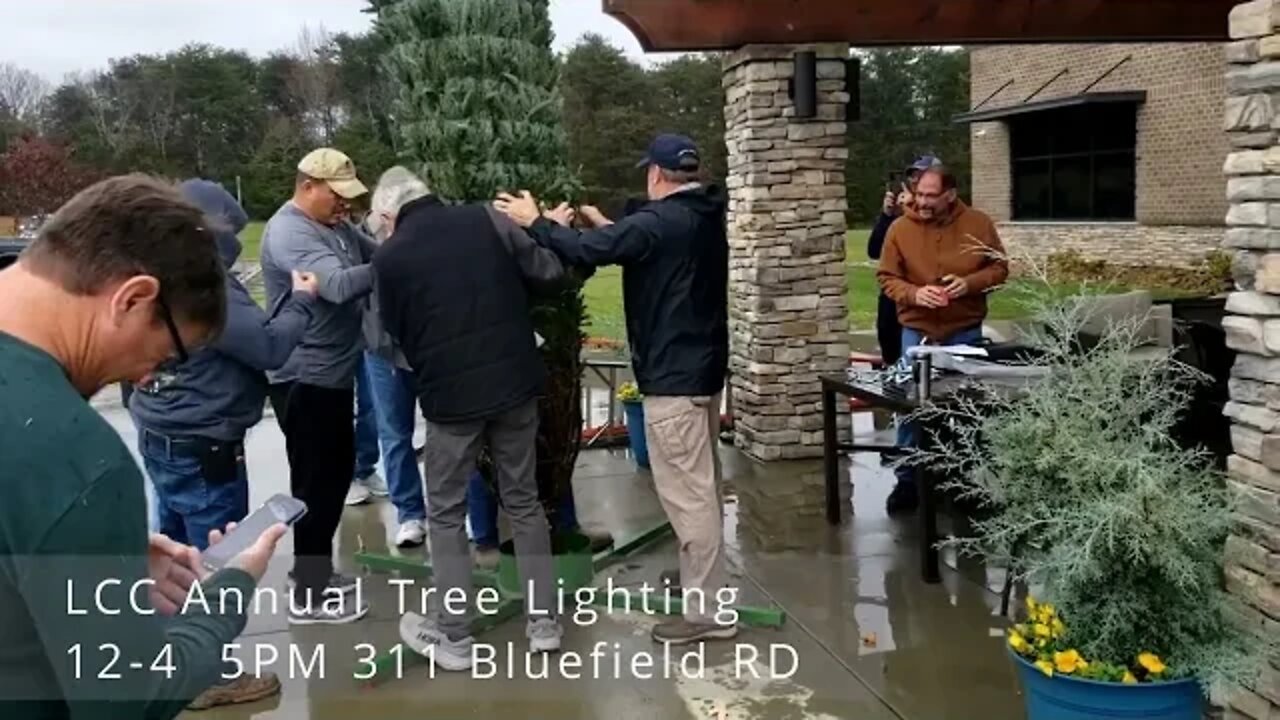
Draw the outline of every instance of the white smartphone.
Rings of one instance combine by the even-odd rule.
[[[254,544],[265,531],[276,524],[281,523],[291,526],[307,513],[306,504],[292,496],[277,494],[269,499],[240,523],[217,544],[209,547],[201,554],[201,560],[205,567],[211,571],[216,571],[222,568],[233,558]]]

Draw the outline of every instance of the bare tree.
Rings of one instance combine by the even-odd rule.
[[[340,123],[340,111],[338,105],[338,73],[337,50],[332,36],[321,24],[314,29],[304,24],[292,53],[299,61],[291,71],[291,90],[304,111],[304,117],[309,131],[313,132],[322,144],[331,141]]]
[[[113,74],[98,71],[91,74],[74,76],[74,82],[84,94],[93,120],[94,126],[105,146],[117,155],[128,145],[133,125],[133,119],[139,100],[124,91]]]
[[[44,78],[29,70],[7,62],[0,64],[0,110],[7,110],[15,117],[25,120],[32,120],[38,112],[42,101],[49,95],[52,89],[50,85]]]

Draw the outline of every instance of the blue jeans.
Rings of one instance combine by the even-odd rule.
[[[398,510],[398,521],[402,523],[412,520],[425,520],[426,516],[422,476],[416,461],[413,443],[416,391],[412,374],[378,355],[365,353],[363,380],[371,392],[376,413],[377,443],[373,446],[381,445],[386,479],[391,500]]]
[[[976,344],[982,339],[982,326],[978,325],[956,332],[942,341],[933,344],[942,346]],[[919,428],[915,422],[904,420],[897,424],[896,446],[906,448],[915,448],[919,440]],[[904,327],[902,331],[902,363],[912,363],[906,351],[923,343],[924,336],[920,331],[910,328]],[[895,469],[895,474],[899,483],[914,482],[914,468],[903,466]]]
[[[207,547],[209,532],[214,529],[223,530],[228,523],[242,521],[248,514],[248,479],[241,446],[238,460],[231,469],[234,475],[228,478],[209,478],[197,450],[197,444],[185,438],[170,438],[140,427],[139,432],[139,450],[155,492],[159,532],[174,540],[203,550]]]
[[[356,399],[355,424],[355,438],[356,458],[353,470],[353,479],[362,479],[374,474],[379,457],[379,436],[374,397],[367,371],[366,353],[357,367],[355,377]]]
[[[476,471],[470,477],[467,492],[468,515],[475,544],[487,548],[496,548],[499,544],[498,523],[498,502],[480,472]],[[575,502],[571,491],[562,501],[562,506],[557,514],[557,527],[551,529],[555,532],[569,532],[578,530]]]

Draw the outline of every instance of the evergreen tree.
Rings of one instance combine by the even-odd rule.
[[[553,38],[547,0],[373,0],[370,7],[378,13],[377,27],[387,44],[384,65],[394,95],[392,117],[399,131],[401,151],[439,196],[453,202],[490,202],[499,192],[528,190],[548,203],[575,198],[579,183],[567,165],[567,140],[561,120],[561,100],[558,88],[559,65],[550,47]],[[554,525],[559,497],[572,490],[571,479],[581,439],[581,352],[585,314],[580,273],[575,275],[559,293],[536,299],[532,313],[535,326],[544,339],[543,353],[549,372],[549,386],[541,404],[537,469],[540,494]]]

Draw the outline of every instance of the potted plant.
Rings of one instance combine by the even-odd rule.
[[[908,459],[944,476],[943,487],[976,509],[971,532],[943,543],[1007,568],[1017,581],[1036,588],[1044,602],[1028,601],[1024,621],[1008,631],[1008,651],[1021,677],[1029,720],[1120,717],[1200,720],[1203,697],[1256,680],[1274,642],[1250,633],[1234,620],[1224,586],[1225,542],[1233,521],[1234,498],[1205,450],[1180,447],[1169,434],[1201,374],[1173,358],[1173,349],[1143,347],[1138,330],[1144,318],[1110,324],[1096,344],[1084,349],[1076,335],[1087,319],[1078,298],[1035,300],[1039,321],[1026,328],[1028,342],[1043,354],[1037,362],[1049,371],[1013,394],[977,380],[966,398],[925,408],[917,415],[925,427],[945,427],[945,432]]]
[[[632,453],[638,466],[646,469],[650,467],[645,430],[645,424],[643,404],[643,398],[635,382],[624,382],[618,387],[617,398],[623,407],[626,419],[626,424]]]

